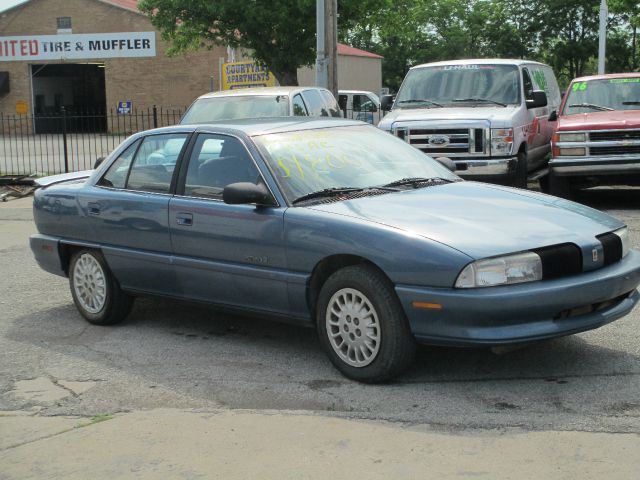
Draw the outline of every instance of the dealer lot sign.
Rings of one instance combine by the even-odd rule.
[[[155,32],[123,32],[120,33],[46,35],[0,37],[0,61],[60,60],[135,57],[156,57]]]

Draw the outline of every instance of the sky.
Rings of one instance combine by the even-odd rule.
[[[26,0],[0,0],[0,12],[12,7],[20,3],[22,3]]]

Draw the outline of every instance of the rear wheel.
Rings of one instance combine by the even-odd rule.
[[[362,382],[373,383],[389,380],[399,374],[411,364],[415,354],[416,346],[405,315],[389,280],[372,266],[352,266],[341,269],[330,276],[323,286],[318,299],[317,318],[317,329],[323,348],[336,368],[348,377]]]
[[[99,252],[91,250],[81,250],[72,256],[69,272],[70,287],[75,306],[83,317],[92,324],[103,325],[110,325],[122,321],[130,312],[133,302],[133,298],[122,291],[109,269],[103,257]]]

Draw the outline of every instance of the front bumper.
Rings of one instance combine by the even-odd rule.
[[[555,157],[550,160],[549,165],[552,172],[559,176],[601,176],[640,174],[640,155],[617,155],[605,157],[601,156],[597,157]]]
[[[640,294],[636,289],[640,281],[640,252],[631,251],[624,259],[614,265],[566,278],[507,286],[472,289],[453,289],[416,287],[401,285],[396,286],[396,291],[409,320],[412,331],[418,341],[429,344],[467,346],[480,345],[502,345],[522,343],[567,335],[595,328],[627,315],[640,299]],[[413,302],[442,304],[442,309],[422,309],[413,307]],[[587,311],[589,306],[599,306],[597,310]],[[573,310],[572,315],[567,315],[569,310]]]
[[[472,159],[451,157],[451,159],[456,165],[456,174],[468,180],[491,181],[489,180],[500,181],[508,181],[515,178],[518,160],[517,155],[516,157]]]

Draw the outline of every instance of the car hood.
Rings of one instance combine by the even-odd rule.
[[[490,121],[493,127],[501,122],[508,122],[512,117],[517,107],[513,106],[504,107],[496,106],[477,106],[475,107],[454,107],[434,108],[394,109],[381,120],[378,127],[389,131],[396,124],[402,124],[414,122],[435,121],[464,121],[468,122],[479,121]]]
[[[398,229],[413,235],[418,235],[447,245],[476,259],[569,242],[585,248],[599,244],[595,236],[625,226],[622,222],[608,215],[577,203],[539,193],[505,187],[463,181],[454,183],[308,207],[317,210],[352,217]]]
[[[620,129],[640,128],[640,110],[622,110],[618,111],[606,111],[559,116],[557,130],[562,131],[587,130]]]

